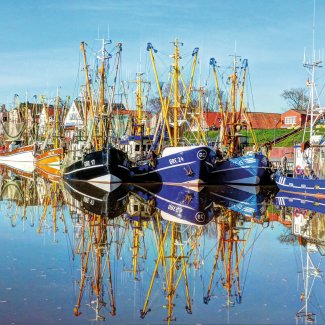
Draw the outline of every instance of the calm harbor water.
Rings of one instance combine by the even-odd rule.
[[[6,170],[1,180],[0,223],[0,324],[264,324],[286,324],[325,323],[325,296],[322,261],[325,253],[325,215],[318,202],[313,202],[314,210],[303,209],[292,200],[287,201],[273,188],[220,187],[204,188],[200,192],[176,187],[142,188],[129,184],[111,193],[95,192],[84,186],[50,182],[37,175],[23,177]]]

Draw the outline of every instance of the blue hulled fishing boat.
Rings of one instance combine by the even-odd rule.
[[[212,149],[206,146],[186,146],[182,147],[179,146],[175,147],[167,147],[162,152],[161,157],[151,157],[147,163],[131,168],[131,177],[134,182],[161,182],[165,184],[175,184],[189,186],[190,185],[198,186],[196,185],[207,183],[209,175],[214,159],[215,154]]]
[[[221,125],[218,138],[215,145],[216,155],[216,160],[209,179],[211,184],[233,184],[256,185],[260,184],[264,180],[269,163],[267,158],[263,153],[258,151],[257,142],[247,112],[246,105],[244,102],[244,90],[248,64],[247,59],[243,60],[241,67],[237,66],[237,61],[238,57],[235,54],[233,65],[233,73],[229,76],[230,86],[228,99],[226,104],[222,99],[221,96],[216,68],[217,64],[214,58],[209,59],[212,67],[218,96],[218,104],[221,116]],[[245,129],[250,131],[254,142],[253,151],[244,152],[248,146],[247,137],[241,131]]]
[[[172,70],[173,74],[172,79],[173,80],[168,89],[169,97],[164,98],[162,92],[162,87],[157,75],[153,52],[157,52],[149,42],[147,49],[150,54],[155,75],[160,101],[161,108],[158,119],[152,145],[145,160],[138,162],[135,166],[131,168],[131,179],[133,183],[154,182],[162,182],[166,184],[194,185],[203,184],[208,182],[209,174],[215,160],[215,152],[206,145],[200,144],[206,142],[201,138],[197,138],[196,144],[184,145],[186,143],[185,134],[189,132],[192,121],[189,112],[194,107],[190,107],[194,73],[196,65],[198,52],[198,47],[192,53],[193,59],[192,72],[188,87],[181,92],[180,86],[183,80],[180,72],[179,61],[180,57],[179,46],[183,44],[176,39],[174,43],[174,49]],[[143,105],[138,101],[138,108]],[[140,94],[136,98],[141,99]],[[182,102],[185,96],[186,101]],[[201,125],[196,121],[196,125]]]
[[[268,167],[268,159],[264,154],[260,153],[250,153],[244,156],[237,157],[219,161],[216,161],[215,166],[211,172],[211,179],[214,184],[232,184],[255,185],[260,184],[265,176],[266,170]]]

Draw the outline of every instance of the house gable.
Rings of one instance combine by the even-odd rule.
[[[75,100],[76,101],[73,101],[69,109],[64,121],[64,126],[65,128],[72,127],[83,128],[84,124],[83,125],[83,120],[81,114],[81,103]]]

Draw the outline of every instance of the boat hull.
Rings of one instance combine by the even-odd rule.
[[[216,162],[215,166],[211,173],[209,180],[210,184],[231,184],[252,185],[256,185],[260,184],[266,173],[268,161],[266,157],[262,154],[257,153],[245,156],[233,158],[225,161]]]
[[[188,225],[204,225],[211,221],[214,216],[213,204],[206,187],[202,187],[200,191],[195,191],[190,187],[186,188],[182,186],[179,186],[162,184],[157,192],[149,187],[136,184],[131,188],[131,192],[135,193],[147,202],[149,210],[157,209],[161,213],[161,217],[165,220]]]
[[[52,182],[59,182],[62,176],[61,171],[60,169],[48,165],[45,165],[41,166],[36,166],[36,172],[46,179]]]
[[[25,178],[33,179],[34,173],[34,164],[30,162],[31,163],[24,163],[23,166],[25,168],[22,168],[21,163],[13,163],[9,165],[5,164],[0,164],[0,170],[2,170],[2,174],[4,173],[4,169],[7,173],[9,171],[21,176]]]
[[[72,197],[79,202],[80,207],[86,212],[88,212],[103,216],[112,219],[121,215],[126,211],[128,200],[128,189],[127,185],[122,185],[112,192],[108,192],[97,187],[87,182],[81,181],[64,181],[64,187],[67,192],[69,192]]]
[[[34,162],[34,145],[30,145],[26,146],[20,147],[10,151],[4,151],[0,152],[0,164],[16,167],[15,164],[19,163],[22,169],[25,163],[29,164]]]
[[[35,155],[35,162],[36,166],[40,166],[47,165],[58,168],[59,169],[63,161],[63,150],[62,148],[58,148],[56,149],[52,149],[40,154]]]
[[[135,183],[158,182],[170,185],[176,185],[195,186],[206,183],[208,182],[209,172],[213,165],[211,161],[214,156],[214,152],[209,147],[203,146],[197,146],[195,147],[178,147],[170,148],[163,156],[158,158],[153,162],[149,162],[139,166],[133,167],[131,170],[131,180]]]
[[[276,199],[276,204],[281,207],[290,207],[294,208],[299,209],[298,211],[301,209],[314,211],[316,212],[325,213],[325,203],[324,199],[318,198],[314,196],[306,196],[298,195],[295,193],[291,193],[283,191],[279,191],[277,195],[275,199]]]
[[[115,148],[111,147],[104,150],[92,152],[84,156],[83,159],[77,161],[64,169],[63,174],[63,178],[67,180],[75,180],[86,181],[106,191],[111,191],[123,182],[127,182],[129,179],[129,162],[125,153]]]
[[[321,196],[324,200],[325,196],[325,179],[309,179],[301,177],[294,177],[284,176],[278,173],[275,178],[276,184],[280,190],[308,196],[310,195],[315,196]]]
[[[218,185],[209,187],[211,197],[216,207],[221,206],[249,217],[260,218],[266,213],[267,205],[267,200],[275,194],[277,189],[274,185],[267,190],[263,190],[260,186],[231,185]]]

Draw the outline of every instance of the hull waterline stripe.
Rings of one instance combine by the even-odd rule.
[[[65,172],[62,174],[67,175],[78,172],[79,171],[91,169],[104,167],[104,165],[93,165],[95,166],[85,167],[78,169],[68,172]]]
[[[71,186],[66,182],[65,183],[67,186],[68,184],[68,188],[69,187],[74,191],[78,193],[83,196],[85,196],[98,201],[103,202],[104,200],[93,197],[89,195],[87,195],[77,190]]]
[[[211,173],[216,173],[228,171],[232,170],[236,170],[236,169],[240,170],[245,168],[254,169],[264,169],[267,167],[247,166],[239,166],[237,167],[229,168],[225,169],[215,170],[211,171]]]
[[[133,177],[142,176],[152,173],[156,173],[160,171],[169,169],[178,167],[185,166],[196,163],[196,161],[194,161],[192,162],[180,164],[177,164],[170,166],[157,169],[150,171],[145,172],[140,174],[134,174]]]

